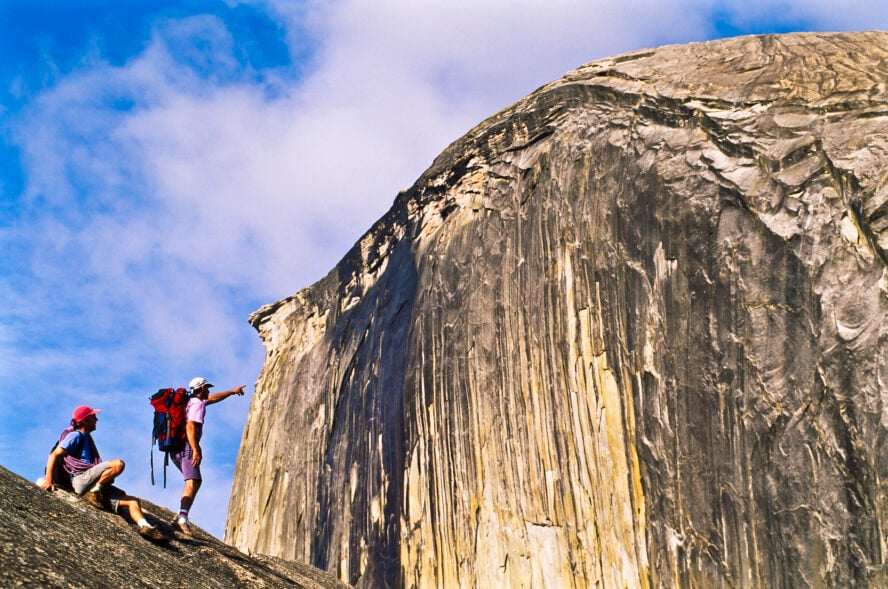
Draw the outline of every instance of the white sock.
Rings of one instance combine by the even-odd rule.
[[[96,483],[90,490],[90,492],[100,492],[102,489],[102,485],[98,483]]]
[[[144,517],[137,522],[137,526],[141,528],[142,527],[146,527],[153,528],[153,527]]]

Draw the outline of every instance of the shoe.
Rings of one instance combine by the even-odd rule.
[[[104,510],[107,508],[106,504],[105,499],[101,491],[90,491],[83,494],[83,498],[87,500],[90,504],[99,509]]]
[[[159,542],[165,542],[169,539],[158,528],[149,526],[142,526],[139,530],[140,535],[144,537],[149,540]]]
[[[187,520],[179,518],[174,520],[174,523],[181,532],[185,535],[189,537],[193,537],[193,533],[191,528]]]

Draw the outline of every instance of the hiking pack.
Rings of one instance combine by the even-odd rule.
[[[71,492],[74,491],[70,476],[64,468],[64,459],[57,459],[54,466],[52,480],[55,487]],[[68,426],[61,434],[59,438],[50,451],[50,455],[58,447],[61,441],[66,435],[74,430],[74,426]],[[48,474],[45,469],[44,477]]]
[[[166,485],[166,470],[169,463],[170,454],[182,450],[186,441],[186,430],[185,409],[188,399],[188,395],[185,388],[164,388],[159,390],[149,398],[150,403],[154,409],[154,415],[151,452],[151,484],[155,484],[154,473],[153,448],[156,441],[159,450],[165,454],[164,461],[164,489]]]

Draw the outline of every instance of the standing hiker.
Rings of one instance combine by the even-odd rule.
[[[180,508],[175,521],[177,526],[186,536],[191,536],[192,532],[188,520],[189,511],[202,482],[200,467],[203,457],[200,442],[206,409],[207,405],[217,403],[233,395],[244,395],[245,384],[223,392],[210,394],[209,389],[214,386],[202,377],[195,377],[188,383],[190,397],[185,408],[186,428],[186,442],[182,450],[172,454],[171,458],[176,467],[182,472],[185,481],[184,488],[180,501]]]
[[[50,453],[47,461],[45,479],[41,486],[45,490],[53,490],[56,485],[68,481],[56,481],[54,477],[55,473],[68,477],[75,493],[82,496],[95,507],[119,513],[121,508],[127,509],[130,517],[139,528],[139,533],[148,540],[161,541],[167,540],[166,536],[147,521],[141,509],[139,499],[129,496],[122,490],[112,484],[125,468],[124,460],[117,459],[102,461],[91,434],[96,428],[98,419],[97,414],[100,410],[83,405],[76,408],[72,414],[71,425],[62,432],[58,443]],[[63,471],[56,471],[58,460],[63,460]]]

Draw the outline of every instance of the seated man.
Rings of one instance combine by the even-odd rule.
[[[109,508],[117,514],[122,506],[127,509],[132,520],[138,525],[140,534],[147,539],[155,541],[167,541],[166,536],[145,519],[138,499],[127,495],[123,491],[112,485],[115,478],[123,472],[125,465],[123,461],[118,459],[102,462],[91,434],[96,428],[98,410],[84,405],[76,408],[72,416],[71,425],[62,432],[58,444],[49,455],[46,467],[45,480],[41,486],[44,490],[53,490],[56,483],[53,479],[57,461],[63,459],[64,471],[70,477],[74,492],[84,497],[93,505],[101,509]]]

